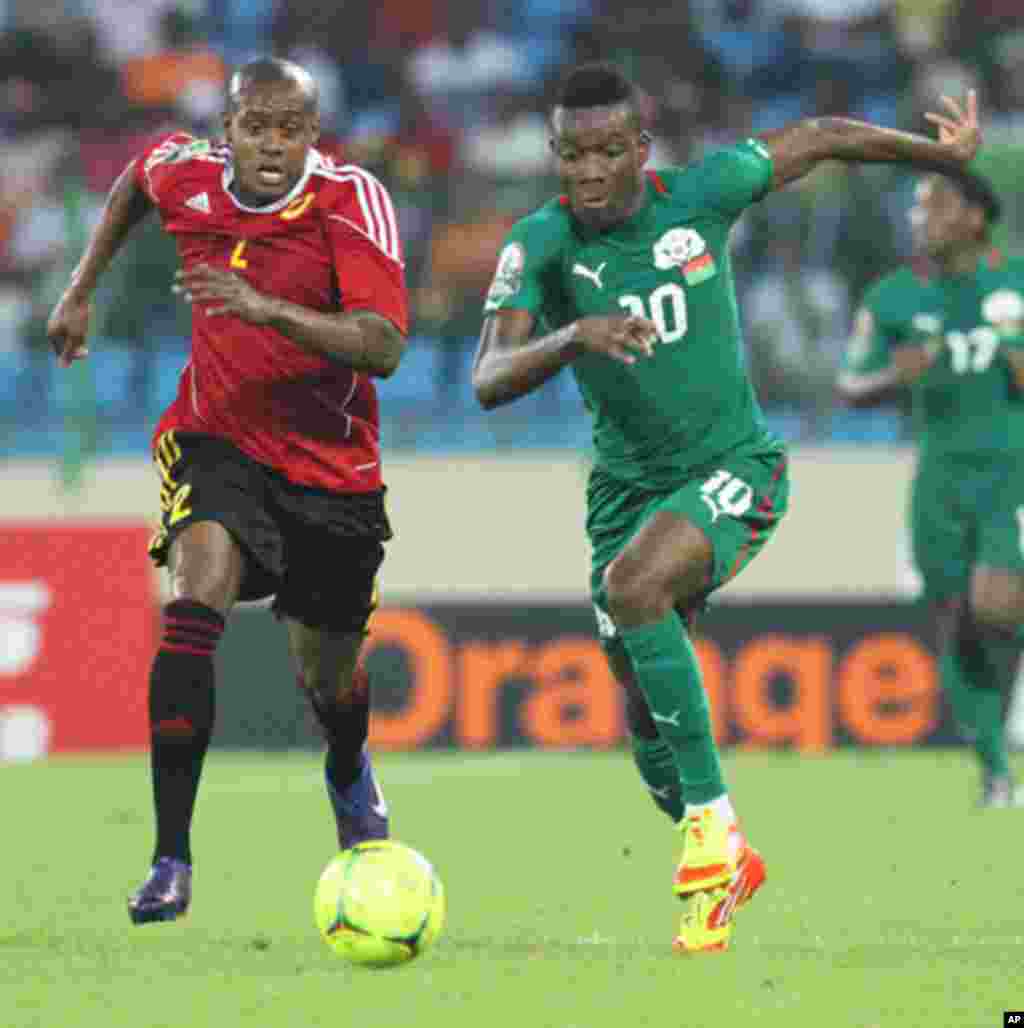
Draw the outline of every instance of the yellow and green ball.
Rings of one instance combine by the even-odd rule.
[[[321,935],[329,946],[352,963],[373,967],[386,967],[405,963],[417,957],[435,941],[443,927],[445,916],[445,898],[443,886],[434,868],[422,854],[403,844],[388,839],[363,842],[340,853],[328,863],[317,884],[314,900],[315,919]]]

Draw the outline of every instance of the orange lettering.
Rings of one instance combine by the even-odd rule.
[[[244,269],[248,268],[248,260],[242,256],[247,244],[247,240],[241,240],[236,245],[230,257],[229,266],[233,268]]]
[[[364,652],[368,655],[377,647],[392,646],[404,651],[410,670],[410,688],[402,709],[392,712],[373,711],[370,722],[370,741],[372,746],[384,749],[405,749],[418,747],[430,741],[434,735],[444,727],[449,715],[454,691],[451,654],[447,638],[442,629],[424,613],[410,609],[386,608],[375,612],[370,623],[370,632]]]
[[[749,745],[762,746],[789,742],[805,752],[823,752],[832,744],[832,717],[829,695],[832,655],[830,645],[821,638],[799,639],[770,635],[751,640],[738,654],[735,662],[733,699],[736,723],[747,737]],[[779,677],[789,681],[792,691],[792,701],[784,705],[775,702],[769,693],[773,684]]]
[[[464,645],[458,655],[459,685],[455,719],[455,737],[458,744],[473,750],[496,746],[499,734],[499,702],[501,690],[507,679],[518,674],[525,674],[529,667],[527,646],[519,641],[508,641],[495,644],[471,643]]]
[[[842,662],[838,678],[838,705],[842,722],[859,742],[875,745],[893,745],[913,743],[927,736],[937,725],[940,709],[940,698],[934,659],[929,651],[913,638],[903,634],[883,634],[867,637],[854,646]]]
[[[580,746],[609,747],[618,743],[624,734],[620,691],[599,644],[591,639],[564,637],[548,642],[538,650],[532,667],[539,682],[519,710],[524,733],[540,745],[550,747],[567,747]]]
[[[314,193],[307,193],[302,197],[291,201],[281,213],[280,216],[283,220],[293,220],[301,216],[313,201],[314,197]]]

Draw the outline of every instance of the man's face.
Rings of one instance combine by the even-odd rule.
[[[649,144],[637,125],[629,104],[618,105],[579,109],[556,108],[552,117],[553,131],[552,146],[556,156],[558,171],[574,215],[588,227],[599,229],[610,228],[629,217],[639,205],[643,195],[643,168],[649,156]]]
[[[910,217],[916,249],[923,254],[936,259],[947,256],[979,240],[981,214],[977,208],[969,204],[954,185],[938,175],[924,179],[918,184],[915,194],[915,203],[910,212]]]
[[[294,85],[253,86],[244,92],[235,111],[226,115],[224,121],[226,137],[232,148],[236,179],[240,198],[256,206],[270,203],[286,195],[302,176],[308,151],[315,143],[319,134],[319,119],[302,90]]]

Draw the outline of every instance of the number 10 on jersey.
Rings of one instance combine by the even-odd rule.
[[[686,299],[683,287],[673,281],[657,287],[646,300],[642,296],[632,295],[620,296],[618,303],[632,315],[648,319],[654,323],[661,343],[673,343],[683,338],[687,331],[687,316]]]

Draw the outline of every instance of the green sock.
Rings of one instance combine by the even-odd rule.
[[[980,642],[971,641],[947,648],[940,659],[941,682],[949,697],[954,717],[962,731],[970,741],[981,764],[987,773],[993,776],[1006,776],[1010,774],[1008,755],[1004,735],[1002,705],[1002,692],[997,681],[993,681],[996,670]]]
[[[676,823],[683,818],[685,807],[678,767],[671,748],[665,740],[659,737],[648,739],[632,733],[631,739],[634,762],[656,805]]]
[[[727,793],[713,736],[709,710],[696,655],[680,618],[673,610],[661,621],[621,631],[621,638],[631,659],[637,683],[646,698],[659,733],[671,749],[679,772],[683,793],[688,803],[707,803]]]

